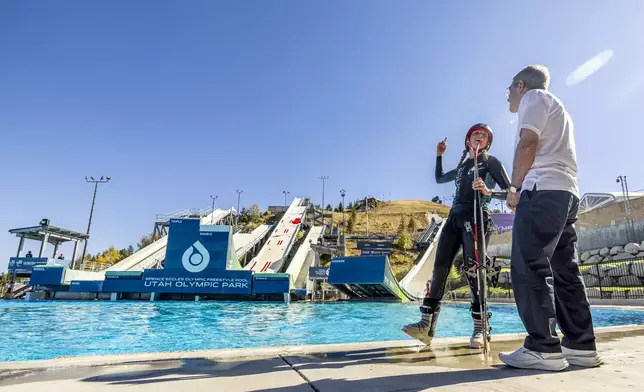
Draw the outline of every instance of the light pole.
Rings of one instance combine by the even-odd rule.
[[[284,206],[286,212],[287,202],[287,195],[291,193],[290,192],[285,190],[281,192],[284,194]]]
[[[94,185],[93,199],[92,201],[87,230],[86,234],[89,236],[95,203],[98,185],[102,183],[106,183],[110,181],[111,177],[109,176],[101,176],[100,179],[96,180],[91,176],[88,178],[86,175],[85,180],[88,183],[93,183]],[[84,244],[83,251],[81,259],[81,266],[83,265],[86,254],[87,246],[89,238],[86,239]],[[71,262],[75,264],[75,259]],[[72,268],[73,269],[75,265],[73,265]]]
[[[634,226],[632,218],[632,212],[630,202],[630,197],[627,182],[626,176],[621,176],[621,175],[617,177],[616,182],[620,183],[621,185],[624,198],[624,205],[626,214],[626,218],[628,237],[629,242],[633,241],[635,237],[635,233]]]
[[[325,207],[324,203],[325,189],[325,181],[330,178],[327,176],[321,176],[318,178],[322,180],[322,203],[321,207],[322,219],[322,226],[324,226],[324,215]]]
[[[217,200],[218,196],[209,195],[212,200],[211,220],[211,225],[215,224],[214,223],[214,219],[215,201]]]
[[[366,235],[369,236],[369,225],[368,212],[369,208],[368,203],[369,199],[369,195],[368,194],[365,198],[365,204],[366,222]]]
[[[238,227],[238,222],[240,211],[239,212],[240,205],[240,201],[241,195],[243,192],[243,190],[236,190],[236,191],[238,195],[237,211],[235,225],[235,231],[237,231]]]
[[[346,236],[345,216],[345,199],[346,191],[345,189],[341,189],[340,192],[342,199],[342,221],[343,231]]]

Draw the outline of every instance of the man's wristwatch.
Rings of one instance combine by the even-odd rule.
[[[517,187],[513,185],[510,185],[509,189],[511,193],[516,193],[520,191],[521,187]]]

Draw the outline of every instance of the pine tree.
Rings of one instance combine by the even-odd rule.
[[[354,230],[357,219],[357,215],[355,210],[352,210],[352,211],[349,218],[347,226],[347,231],[349,232],[353,232]]]
[[[398,235],[402,235],[403,233],[406,229],[406,223],[404,215],[403,217],[402,215],[401,220],[397,231]]]
[[[417,226],[416,221],[413,216],[411,216],[407,228],[410,233],[415,233],[417,230]]]

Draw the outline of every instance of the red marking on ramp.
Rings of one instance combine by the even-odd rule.
[[[272,262],[266,262],[266,263],[260,272],[265,272],[269,267],[271,263]]]
[[[251,266],[250,270],[253,270],[257,263],[257,261],[253,262],[252,266]]]

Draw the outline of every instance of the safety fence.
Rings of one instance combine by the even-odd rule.
[[[583,264],[578,266],[586,288],[587,298],[592,299],[644,299],[644,257],[634,257],[626,259],[606,261],[590,264]],[[490,285],[488,297],[493,298],[513,298],[512,282],[509,259],[496,259],[501,266],[496,285]],[[461,273],[459,279],[452,279],[449,283],[447,296],[455,299],[470,297],[467,282]]]

